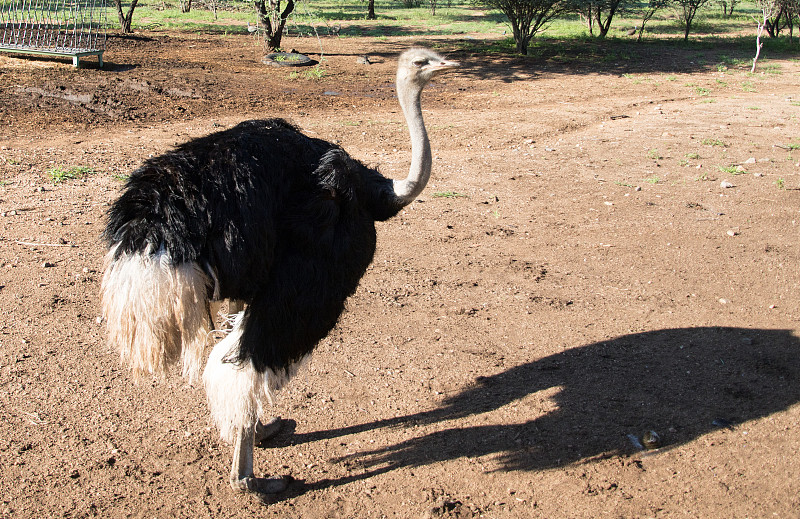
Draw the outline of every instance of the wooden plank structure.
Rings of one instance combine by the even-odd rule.
[[[0,0],[0,51],[42,55],[68,56],[73,58],[73,65],[78,68],[80,58],[93,55],[98,57],[99,67],[102,68],[106,39],[106,11],[105,0]]]

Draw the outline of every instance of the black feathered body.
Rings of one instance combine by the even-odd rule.
[[[282,119],[247,121],[233,128],[187,142],[168,153],[151,159],[130,176],[122,194],[110,209],[105,234],[113,253],[112,262],[126,255],[162,255],[172,266],[194,263],[208,276],[207,298],[243,300],[248,305],[243,318],[242,340],[234,361],[251,361],[258,372],[284,370],[307,354],[331,330],[372,259],[376,244],[375,221],[392,217],[401,207],[393,201],[392,182],[349,156],[336,145],[304,135]]]

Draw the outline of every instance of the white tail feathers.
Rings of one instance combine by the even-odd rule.
[[[168,366],[182,358],[184,375],[194,382],[198,377],[209,334],[208,309],[209,279],[195,263],[172,265],[165,252],[124,254],[114,260],[115,248],[107,254],[101,292],[103,315],[107,322],[109,344],[117,347],[123,361],[130,366],[136,379],[145,374],[161,375],[166,373]]]

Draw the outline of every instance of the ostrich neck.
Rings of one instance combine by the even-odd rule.
[[[393,185],[395,194],[400,205],[404,206],[413,202],[426,186],[430,176],[432,161],[431,149],[423,119],[420,102],[421,88],[403,88],[398,84],[398,99],[405,116],[411,140],[411,163],[408,177],[402,180],[394,180]]]

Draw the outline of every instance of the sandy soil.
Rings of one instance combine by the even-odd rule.
[[[321,80],[260,64],[262,51],[250,38],[157,33],[109,41],[104,71],[89,58],[78,71],[68,61],[0,56],[0,451],[0,518],[53,517],[560,517],[797,517],[800,509],[800,305],[800,243],[800,102],[800,62],[773,56],[755,76],[735,64],[736,48],[635,46],[597,47],[566,61],[556,51],[528,60],[473,52],[479,38],[325,38]],[[291,474],[299,481],[267,507],[232,493],[226,483],[232,453],[210,425],[202,388],[190,386],[178,376],[135,384],[105,340],[98,305],[104,214],[128,174],[145,158],[185,140],[255,117],[287,116],[311,134],[341,142],[353,155],[394,177],[405,176],[408,142],[393,92],[394,56],[421,41],[465,63],[462,70],[430,85],[423,100],[435,155],[434,179],[419,201],[379,228],[379,252],[335,331],[321,343],[313,360],[282,394],[274,412],[289,421],[277,438],[256,453],[257,474]],[[50,170],[87,167],[94,173],[53,183]],[[286,46],[319,58],[317,40],[289,38]],[[660,436],[657,450],[639,448],[649,430]],[[373,65],[356,62],[367,52]]]

